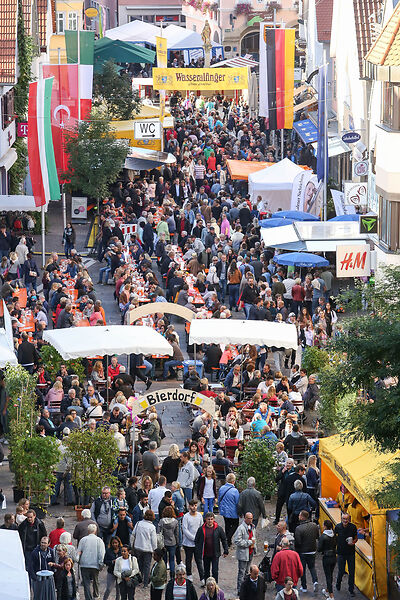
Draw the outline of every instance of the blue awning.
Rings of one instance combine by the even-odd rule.
[[[293,123],[293,127],[300,137],[305,144],[316,142],[318,138],[318,129],[310,119],[307,119],[299,121]]]

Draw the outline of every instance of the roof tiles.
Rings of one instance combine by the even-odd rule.
[[[333,4],[334,0],[319,0],[316,5],[316,10],[317,32],[319,42],[329,42],[331,38],[332,19],[333,11]]]
[[[382,31],[375,43],[365,57],[368,62],[380,66],[400,66],[400,4],[398,4],[389,20]]]
[[[353,0],[356,35],[357,39],[358,55],[360,71],[361,76],[363,73],[363,60],[374,42],[374,30],[371,23],[378,21],[378,17],[382,8],[383,0]]]
[[[0,0],[0,84],[4,84],[13,85],[16,81],[16,65],[17,43],[17,0]]]

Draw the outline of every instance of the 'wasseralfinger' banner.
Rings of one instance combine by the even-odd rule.
[[[240,67],[238,68],[211,68],[207,69],[191,68],[184,68],[180,69],[172,68],[163,69],[159,68],[153,68],[153,88],[160,90],[190,90],[194,91],[199,90],[239,90],[248,88],[248,72],[247,67]]]

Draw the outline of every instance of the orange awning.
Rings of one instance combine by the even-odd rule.
[[[242,180],[247,181],[249,175],[270,166],[275,163],[266,162],[238,160],[228,159],[227,162],[228,170],[233,180]]]

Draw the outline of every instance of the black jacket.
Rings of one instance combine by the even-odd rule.
[[[186,578],[186,600],[198,600],[197,593],[192,583]],[[174,586],[174,579],[170,579],[166,587],[165,596],[165,600],[174,600],[173,590]]]
[[[319,538],[318,543],[318,551],[322,553],[324,559],[332,559],[332,561],[336,560],[336,551],[337,539],[335,534],[331,535],[327,535],[324,531]]]
[[[37,364],[39,360],[39,356],[34,344],[26,340],[27,341],[22,341],[18,348],[17,355],[19,364],[24,365]]]
[[[247,575],[243,581],[240,590],[240,600],[264,600],[266,589],[266,584],[263,576],[259,574],[256,587],[250,580],[250,575]]]
[[[298,553],[305,553],[316,552],[317,548],[317,541],[319,537],[319,526],[315,523],[308,520],[300,523],[295,530],[295,548]]]
[[[71,596],[68,595],[68,583],[66,571],[64,570],[61,575],[58,590],[57,600],[71,600]],[[76,598],[77,587],[76,584],[75,575],[72,570],[72,599]]]
[[[41,538],[47,536],[47,532],[44,524],[41,520],[36,517],[33,525],[36,538],[36,542],[35,546],[39,546]],[[26,518],[19,526],[18,531],[24,551],[26,550],[26,543],[27,531],[30,526]]]
[[[221,545],[222,543],[224,555],[228,555],[229,551],[226,535],[223,529],[215,523],[213,534],[214,558],[219,558],[221,555]],[[205,530],[206,525],[204,523],[198,530],[195,537],[195,555],[199,561],[202,559],[204,554]]]
[[[161,469],[161,475],[165,476],[167,480],[167,484],[177,480],[180,462],[180,458],[173,458],[168,455],[163,462]]]

